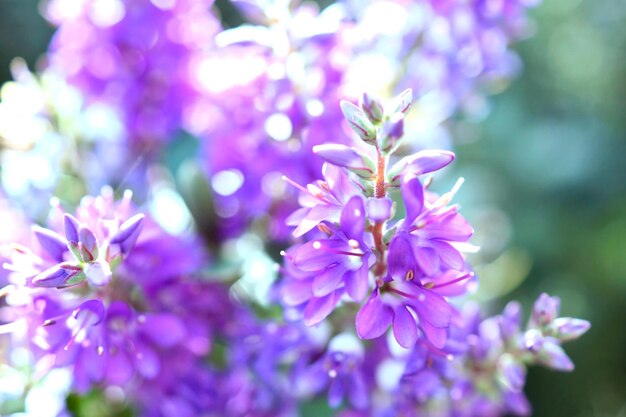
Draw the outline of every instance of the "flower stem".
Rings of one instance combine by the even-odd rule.
[[[384,228],[385,221],[377,221],[374,225],[373,230],[373,234],[376,252],[377,252],[377,262],[374,268],[374,275],[380,277],[386,272],[385,254],[386,250],[383,240]],[[386,198],[386,185],[385,180],[386,172],[386,157],[382,155],[377,146],[377,167],[375,191],[375,198]]]
[[[384,198],[386,195],[385,172],[386,170],[386,157],[382,155],[380,151],[377,146],[377,171],[376,175],[375,198]]]

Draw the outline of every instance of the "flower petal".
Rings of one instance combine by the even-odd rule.
[[[424,192],[423,187],[417,176],[411,175],[405,175],[402,180],[401,187],[402,196],[406,209],[406,217],[404,225],[411,225],[422,211],[424,206]]]
[[[464,217],[455,211],[449,212],[439,221],[428,224],[424,229],[429,239],[438,239],[463,242],[467,241],[473,234],[473,229]]]
[[[347,202],[342,211],[340,220],[341,228],[349,239],[354,239],[358,241],[362,240],[365,224],[365,211],[363,201],[359,196],[354,196]]]
[[[66,213],[64,216],[64,228],[67,241],[72,243],[77,244],[79,240],[78,230],[80,229],[80,222],[76,218],[71,215]]]
[[[339,220],[341,210],[340,206],[320,204],[310,208],[307,208],[308,211],[292,234],[296,237],[299,237],[311,230],[323,221],[335,222]],[[293,214],[294,217],[289,219],[291,224],[289,225],[294,225],[293,221],[297,218],[296,213],[298,213],[298,216],[302,214],[297,211]]]
[[[344,280],[347,293],[354,301],[361,301],[366,296],[369,285],[369,267],[365,262],[360,269],[354,270],[348,270],[344,275]]]
[[[363,375],[361,372],[357,372],[353,375],[349,391],[349,395],[350,403],[357,409],[363,410],[368,407],[369,401],[369,391]]]
[[[108,355],[108,359],[106,369],[106,379],[109,383],[123,386],[132,378],[134,369],[128,356],[123,350],[117,350],[113,353]]]
[[[293,264],[298,268],[304,271],[320,271],[335,263],[341,263],[345,261],[346,255],[337,252],[350,252],[354,250],[344,240],[336,239],[322,239],[308,242],[296,248],[292,253]]]
[[[335,264],[315,276],[311,287],[314,296],[319,297],[324,296],[334,291],[341,284],[343,276],[347,268],[339,264]]]
[[[301,280],[291,279],[282,284],[280,291],[282,301],[289,306],[295,306],[303,303],[312,297],[311,283],[307,280]]]
[[[406,306],[403,305],[395,309],[395,316],[393,322],[393,333],[395,338],[400,345],[405,348],[411,348],[415,343],[417,339],[417,325],[415,319],[408,310]]]
[[[435,250],[431,248],[427,247],[413,246],[414,255],[421,270],[426,276],[430,276],[434,275],[439,272],[440,268],[440,262],[439,257]]]
[[[406,237],[404,233],[399,233],[391,241],[388,252],[388,270],[391,277],[397,280],[404,280],[409,270],[415,272],[415,260],[412,247],[410,242]]]
[[[140,320],[141,328],[142,332],[152,340],[156,344],[162,347],[171,347],[183,341],[186,335],[186,330],[182,322],[176,317],[170,314],[164,314],[152,314],[148,315],[142,320]]]
[[[340,406],[343,400],[346,389],[345,385],[345,381],[341,378],[335,378],[330,381],[328,393],[328,403],[331,408],[336,408]]]
[[[339,300],[339,296],[334,292],[322,297],[314,297],[309,301],[304,310],[304,323],[308,326],[312,326],[317,324],[326,318],[333,310]]]
[[[462,270],[465,264],[464,259],[460,252],[447,242],[438,240],[431,240],[430,243],[437,252],[438,255],[442,262],[449,267],[456,270]]]
[[[358,336],[363,339],[371,339],[376,338],[384,334],[391,324],[393,317],[393,310],[382,302],[377,288],[373,293],[357,314],[356,319],[356,328]]]
[[[138,341],[134,341],[135,347],[135,364],[139,373],[146,378],[151,379],[157,376],[160,368],[160,361],[156,352],[146,344]]]
[[[412,301],[410,305],[414,307],[421,322],[427,322],[436,327],[441,328],[447,328],[450,324],[452,313],[452,308],[443,297],[433,292],[414,285],[410,293],[417,295]]]
[[[421,321],[421,327],[428,340],[437,348],[442,349],[445,345],[447,338],[447,328],[438,328],[431,325],[425,321]]]

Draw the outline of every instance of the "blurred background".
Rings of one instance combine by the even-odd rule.
[[[455,173],[468,179],[460,196],[463,208],[477,230],[477,244],[482,245],[481,290],[476,296],[495,313],[510,299],[519,299],[527,312],[532,301],[542,291],[562,297],[563,315],[584,318],[592,322],[592,329],[584,338],[566,347],[577,368],[571,375],[536,369],[530,371],[527,392],[536,416],[626,416],[626,105],[626,3],[622,0],[548,0],[532,12],[536,27],[534,36],[516,45],[524,63],[524,72],[505,91],[490,100],[491,113],[483,120],[456,120],[453,127],[458,162]],[[38,13],[38,0],[0,0],[0,82],[10,81],[9,63],[15,56],[24,57],[32,70],[54,31]],[[228,2],[218,2],[226,19],[238,23]]]

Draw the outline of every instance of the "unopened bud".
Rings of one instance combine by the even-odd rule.
[[[531,316],[531,326],[542,327],[547,325],[557,318],[559,310],[560,302],[559,297],[552,297],[545,293],[542,293],[534,304]]]
[[[82,259],[86,262],[90,262],[98,257],[98,242],[96,237],[94,233],[89,229],[85,227],[81,227],[78,232],[79,239],[80,243],[80,250]]]
[[[394,112],[407,113],[411,106],[413,98],[412,95],[412,89],[406,89],[396,97],[396,102]]]
[[[420,175],[433,172],[443,168],[452,162],[455,157],[454,153],[448,151],[438,150],[424,150],[403,158],[391,167],[388,172],[388,177],[391,182],[397,182],[403,174],[407,174]]]
[[[585,333],[590,327],[590,323],[585,320],[566,317],[556,319],[548,326],[548,332],[553,336],[561,341],[569,341],[577,339]]]
[[[67,280],[70,276],[69,272],[58,265],[57,265],[44,271],[35,276],[32,281],[33,285],[37,287],[51,288],[55,288],[64,287]]]
[[[347,101],[343,100],[339,103],[344,116],[351,128],[358,134],[361,139],[370,144],[374,144],[376,139],[377,134],[376,129],[362,110],[355,105]]]
[[[574,364],[564,351],[560,345],[554,341],[550,340],[545,340],[537,356],[539,362],[545,366],[558,371],[572,371],[574,368]]]
[[[65,240],[58,234],[50,230],[34,225],[32,229],[43,250],[52,257],[55,261],[59,262],[63,261],[63,256],[68,248]]]
[[[117,244],[120,248],[120,252],[124,255],[128,254],[134,246],[142,229],[145,216],[142,214],[138,214],[123,222],[118,231],[111,240],[111,244]]]
[[[512,354],[503,354],[499,359],[497,365],[499,373],[498,374],[500,381],[509,389],[515,392],[518,392],[522,390],[524,386],[526,377],[526,369]]]
[[[392,199],[386,198],[369,198],[367,201],[366,211],[369,219],[375,222],[380,222],[388,220],[392,217],[393,203]]]
[[[360,105],[361,107],[372,123],[377,123],[381,122],[384,116],[384,109],[381,103],[376,99],[372,97],[365,92],[362,97]]]
[[[325,144],[321,145],[313,146],[313,152],[328,162],[337,166],[346,168],[364,178],[371,178],[376,169],[375,163],[366,155],[362,152],[354,148],[339,144]]]
[[[64,216],[64,225],[65,233],[67,241],[71,243],[78,244],[79,239],[78,232],[80,228],[80,222],[76,218],[71,215],[66,213]]]
[[[94,286],[103,286],[108,284],[111,280],[112,274],[110,267],[108,263],[104,261],[97,261],[92,263],[87,264],[84,269],[84,272],[90,284]]]
[[[386,121],[384,123],[381,129],[379,144],[380,150],[385,154],[390,154],[396,150],[401,143],[401,140],[404,134],[404,113],[395,113]]]

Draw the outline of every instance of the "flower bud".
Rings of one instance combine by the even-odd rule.
[[[65,240],[58,234],[50,230],[34,225],[32,229],[43,250],[53,258],[56,262],[62,262],[64,253],[68,250],[67,245]]]
[[[363,110],[369,119],[373,123],[377,123],[381,122],[384,116],[384,109],[381,103],[366,93],[364,93],[362,97],[360,105]]]
[[[363,140],[367,143],[374,144],[376,139],[377,134],[376,129],[362,110],[355,105],[343,99],[340,103],[341,109],[344,116],[350,126],[359,136]]]
[[[393,113],[399,112],[406,114],[410,108],[413,100],[412,95],[412,89],[406,89],[396,97],[396,102],[395,107]]]
[[[35,287],[54,288],[61,288],[75,285],[83,281],[85,277],[82,271],[82,267],[78,264],[73,264],[68,262],[64,262],[54,266],[45,271],[42,272],[33,278],[32,283]]]
[[[369,198],[367,201],[366,209],[369,219],[375,222],[380,222],[388,220],[392,217],[393,203],[392,199],[386,198]]]
[[[84,269],[84,272],[89,283],[94,286],[103,286],[108,284],[111,280],[112,274],[109,264],[107,262],[98,260],[98,261],[87,264]]]
[[[65,233],[67,241],[74,244],[78,244],[79,239],[78,232],[80,228],[80,222],[75,218],[71,215],[66,213],[64,216],[64,225]]]
[[[556,319],[548,326],[548,332],[554,337],[562,341],[569,341],[577,339],[585,333],[590,327],[590,323],[585,320],[566,317]]]
[[[385,121],[381,129],[379,143],[380,150],[385,154],[390,154],[396,150],[401,143],[401,140],[404,134],[404,113],[395,113],[386,121]]]
[[[497,366],[498,368],[498,377],[502,384],[512,391],[517,392],[522,391],[525,383],[526,375],[526,369],[512,354],[503,354],[498,360]]]
[[[313,146],[313,152],[326,161],[334,165],[346,168],[364,178],[370,178],[373,176],[376,169],[375,163],[366,155],[362,152],[354,148],[339,144],[325,144],[321,145]]]
[[[37,287],[52,288],[64,287],[67,280],[70,276],[69,272],[58,265],[56,265],[44,271],[35,276],[32,281],[32,284]]]
[[[507,408],[512,415],[521,416],[530,416],[532,411],[530,404],[525,396],[523,392],[505,392],[503,399],[505,403]]]
[[[515,302],[509,302],[506,306],[500,318],[499,322],[500,330],[502,335],[505,340],[509,340],[518,334],[520,330],[521,318],[521,308],[519,303]]]
[[[407,174],[420,175],[436,171],[443,168],[452,162],[455,157],[454,153],[448,151],[438,150],[424,150],[403,158],[391,167],[388,172],[388,177],[391,183],[397,182],[403,174]]]
[[[531,326],[538,327],[542,327],[547,325],[553,321],[557,317],[559,309],[560,301],[558,297],[550,297],[547,293],[542,293],[534,304],[531,317]]]
[[[80,243],[80,251],[83,261],[87,262],[91,262],[98,257],[98,244],[97,239],[94,233],[89,229],[85,227],[81,227],[78,232],[79,239]]]
[[[554,339],[550,340],[552,338],[546,338],[543,342],[541,348],[538,353],[537,356],[538,361],[545,366],[558,371],[572,371],[574,368],[574,364],[561,347]]]
[[[117,244],[120,248],[120,252],[124,255],[128,254],[133,248],[142,229],[145,216],[142,214],[138,214],[123,222],[118,231],[111,240],[111,244]]]

